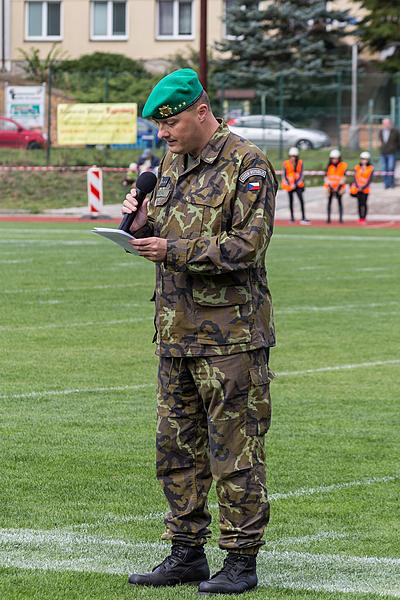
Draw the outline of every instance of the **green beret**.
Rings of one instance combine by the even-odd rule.
[[[164,119],[175,115],[187,109],[197,101],[203,92],[203,88],[195,71],[189,68],[185,68],[173,72],[167,75],[156,84],[149,96],[142,111],[142,118]]]

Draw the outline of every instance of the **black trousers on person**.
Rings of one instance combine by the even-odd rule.
[[[301,210],[302,216],[302,220],[306,220],[304,207],[303,190],[302,188],[297,187],[293,190],[288,192],[289,198],[289,204],[291,216],[291,221],[295,221],[294,212],[294,193],[296,193],[300,203]]]
[[[361,219],[365,219],[367,215],[368,208],[367,206],[368,194],[367,194],[363,192],[357,192],[359,218]]]
[[[328,223],[331,222],[331,209],[332,201],[333,197],[336,197],[338,202],[339,214],[339,220],[341,224],[343,221],[343,212],[342,195],[338,190],[334,190],[330,189],[328,198],[327,213],[327,219]]]

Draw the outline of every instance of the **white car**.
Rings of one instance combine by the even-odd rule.
[[[331,146],[331,141],[328,135],[324,132],[319,130],[298,128],[291,123],[276,116],[266,115],[252,115],[233,118],[227,121],[229,127],[232,132],[259,145],[264,145],[268,147],[279,147],[281,135],[283,146],[288,147],[296,146],[300,149],[307,149],[327,147]]]

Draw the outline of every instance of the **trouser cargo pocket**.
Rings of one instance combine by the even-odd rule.
[[[246,433],[250,436],[262,436],[268,431],[271,421],[271,406],[270,385],[273,375],[266,364],[249,368],[249,385],[246,424]]]

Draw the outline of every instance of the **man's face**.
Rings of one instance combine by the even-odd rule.
[[[190,109],[169,118],[155,121],[158,128],[158,137],[166,142],[169,148],[173,153],[180,154],[189,153],[198,146],[198,142],[201,125],[198,117],[198,113],[197,109],[190,110]]]
[[[390,129],[392,127],[392,123],[390,119],[383,119],[382,124],[383,128],[388,129]]]

